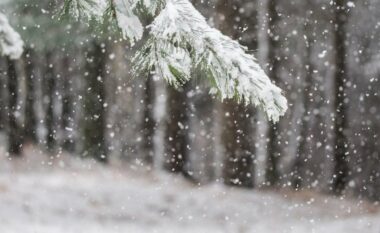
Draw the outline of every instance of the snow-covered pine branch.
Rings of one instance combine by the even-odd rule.
[[[138,10],[139,12],[147,14],[151,16],[155,16],[165,5],[166,0],[131,0],[134,1],[134,8]]]
[[[125,39],[129,39],[132,43],[141,39],[144,31],[144,28],[139,18],[135,15],[133,11],[134,7],[132,3],[130,1],[126,0],[112,0],[114,1],[110,1],[109,8],[113,10],[116,17],[116,21],[118,26],[121,30]]]
[[[141,39],[144,29],[140,20],[141,14],[148,14],[155,17],[153,23],[146,27],[149,31],[149,38],[143,47],[139,50],[134,58],[134,73],[154,71],[171,85],[178,87],[190,80],[196,72],[202,71],[208,79],[211,87],[211,92],[220,96],[221,100],[235,98],[238,102],[251,103],[263,109],[271,121],[277,122],[287,109],[287,100],[282,94],[280,88],[273,84],[259,65],[253,55],[249,54],[247,48],[208,25],[205,19],[194,7],[189,0],[108,0],[108,7],[105,8],[114,10],[115,20],[126,38],[133,42]],[[106,0],[99,0],[99,6],[95,7],[91,4],[96,0],[66,0],[71,3],[87,2],[87,6],[94,7],[94,15],[89,7],[73,8],[66,4],[67,9],[85,9],[86,13],[82,13],[86,18],[99,16],[98,10],[104,5]],[[74,12],[77,19],[82,14]],[[78,5],[84,6],[84,3]]]
[[[262,108],[266,112],[269,119],[273,121],[278,121],[280,116],[284,114],[287,108],[287,102],[280,89],[271,82],[265,73],[260,67],[253,56],[247,53],[247,48],[242,46],[237,42],[224,35],[219,31],[209,26],[204,18],[193,6],[188,0],[170,0],[150,26],[150,37],[143,49],[138,52],[134,60],[138,71],[144,70],[149,71],[153,69],[170,84],[174,86],[180,86],[191,78],[194,71],[198,69],[202,70],[208,78],[211,86],[211,92],[219,95],[222,100],[236,98],[239,102],[252,103]]]
[[[23,51],[23,46],[24,44],[19,34],[10,26],[8,21],[5,15],[1,13],[0,14],[0,55],[10,56],[8,57],[12,59],[17,59],[22,55]]]
[[[63,5],[62,14],[69,15],[75,19],[76,20],[84,19],[86,20],[97,19],[101,19],[107,8],[108,4],[107,0],[65,0]]]

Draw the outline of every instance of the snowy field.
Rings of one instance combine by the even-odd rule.
[[[263,233],[303,233],[307,232],[330,233],[380,233],[380,214],[376,205],[367,203],[336,199],[306,192],[296,194],[288,192],[275,193],[268,191],[256,191],[227,188],[217,184],[199,187],[186,182],[180,178],[161,173],[145,173],[122,169],[122,166],[105,167],[71,158],[62,155],[59,159],[50,160],[44,155],[28,152],[23,161],[7,161],[4,155],[1,156],[0,187],[0,233],[114,233],[153,232],[238,233],[252,232]]]

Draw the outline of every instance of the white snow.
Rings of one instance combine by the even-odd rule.
[[[8,57],[12,59],[17,59],[21,56],[23,52],[23,48],[24,44],[19,34],[10,26],[7,18],[4,14],[0,13],[0,55],[10,56]]]
[[[141,39],[143,34],[144,28],[140,20],[133,12],[132,4],[131,4],[129,0],[114,0],[114,1],[116,12],[117,21],[118,25],[122,32],[125,39],[129,39],[132,44]]]
[[[375,205],[351,200],[341,200],[308,192],[293,194],[289,192],[274,193],[270,191],[238,190],[216,184],[205,186],[192,185],[181,178],[161,173],[149,173],[137,172],[123,164],[106,167],[61,155],[58,159],[51,160],[45,155],[28,151],[27,159],[8,161],[1,155],[0,186],[0,233],[118,233],[177,232],[244,233],[303,233],[307,232],[320,233],[355,233],[353,232],[380,233],[380,215]]]
[[[351,1],[348,1],[347,4],[347,6],[351,8],[355,7],[355,3]]]

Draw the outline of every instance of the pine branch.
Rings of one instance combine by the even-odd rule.
[[[191,78],[192,71],[200,70],[207,75],[211,88],[211,92],[219,95],[221,100],[234,98],[239,102],[252,103],[265,111],[269,119],[275,122],[284,114],[287,108],[286,98],[281,93],[281,89],[274,85],[260,67],[253,56],[247,53],[247,48],[242,46],[237,42],[224,35],[219,31],[210,27],[204,18],[193,6],[188,0],[172,0],[167,2],[166,6],[155,19],[150,28],[150,38],[143,49],[134,57],[135,67],[135,72],[149,72],[153,70],[173,86],[179,86]]]
[[[140,20],[143,15],[149,15],[154,17],[153,23],[147,27],[149,31],[149,39],[133,59],[135,74],[154,71],[171,85],[178,87],[190,80],[192,72],[201,71],[206,74],[211,87],[210,92],[219,95],[221,100],[234,98],[239,102],[252,103],[265,111],[269,119],[276,123],[287,109],[287,102],[280,89],[272,83],[258,64],[254,56],[249,54],[247,48],[208,25],[205,19],[194,7],[189,0],[110,0],[108,5],[100,0],[66,0],[64,8],[66,13],[72,11],[77,20],[82,14],[85,18],[98,17],[103,14],[114,18],[126,39],[130,40],[132,44],[142,38],[144,27]]]
[[[100,20],[107,7],[107,0],[65,0],[63,6],[61,13],[61,16],[69,16],[75,19],[76,20],[91,20],[93,19]]]
[[[137,17],[133,11],[134,7],[134,4],[129,0],[113,0],[115,12],[117,23],[122,32],[125,39],[129,39],[132,44],[137,41],[139,41],[142,37],[144,30],[144,28],[138,16]]]
[[[140,12],[145,15],[153,16],[153,17],[157,15],[164,7],[166,2],[165,0],[135,0],[134,8]]]

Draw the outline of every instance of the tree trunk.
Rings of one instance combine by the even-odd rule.
[[[279,80],[279,76],[280,62],[278,56],[278,48],[279,48],[277,36],[277,28],[279,17],[276,7],[276,0],[269,0],[268,5],[268,26],[270,31],[269,35],[268,54],[268,62],[270,65],[268,72],[269,77],[278,84]],[[268,139],[267,152],[266,177],[266,181],[267,185],[272,186],[278,184],[280,177],[278,169],[278,162],[281,152],[281,148],[280,144],[281,136],[279,133],[279,123],[270,123],[268,130]]]
[[[254,137],[251,120],[253,115],[253,111],[250,106],[245,106],[245,104],[240,104],[233,100],[229,100],[222,102],[222,111],[224,128],[221,135],[224,148],[224,156],[223,179],[225,184],[247,187],[254,187],[254,149],[252,141]],[[220,21],[218,27],[222,32],[236,39],[240,38],[239,27],[248,26],[256,31],[257,19],[251,15],[248,21],[241,14],[240,9],[244,7],[244,1],[236,0],[219,0],[217,7]],[[246,45],[252,50],[257,49],[257,38],[252,38]],[[243,24],[247,22],[247,26]]]
[[[192,135],[191,140],[191,154],[196,156],[191,160],[197,163],[198,168],[197,181],[204,183],[211,182],[215,181],[216,175],[216,153],[215,136],[214,127],[219,124],[215,123],[216,118],[215,105],[215,101],[213,97],[206,92],[201,92],[203,93],[195,94],[191,100],[194,108],[194,116],[191,120],[191,128],[190,130]]]
[[[18,89],[19,87],[15,61],[8,58],[8,99],[8,128],[7,132],[8,138],[8,151],[11,156],[20,156],[21,154],[22,146],[23,142],[22,131],[19,123],[17,117],[19,115],[18,110],[19,112],[18,105]]]
[[[7,80],[7,71],[5,67],[7,66],[7,61],[4,59],[0,59],[0,130],[6,130],[7,120],[7,107],[8,103],[7,102],[7,84],[6,86]]]
[[[54,57],[53,52],[48,52],[46,55],[47,68],[46,66],[44,81],[45,91],[44,97],[46,101],[46,105],[45,124],[47,132],[46,139],[46,145],[48,150],[52,152],[56,149],[56,132],[54,122],[55,124],[54,109],[54,103],[56,83],[56,80],[54,68]]]
[[[345,100],[346,96],[346,87],[345,82],[347,81],[346,76],[346,48],[345,43],[347,39],[345,26],[347,21],[348,16],[346,12],[346,0],[335,0],[334,23],[334,37],[335,59],[335,71],[334,75],[335,85],[335,122],[334,129],[335,133],[334,148],[334,165],[332,189],[335,194],[341,194],[344,190],[348,181],[349,169],[347,153],[347,138],[346,134],[348,129],[346,106]]]
[[[168,114],[166,124],[166,133],[165,137],[166,145],[166,150],[164,156],[164,167],[167,171],[175,173],[181,173],[188,177],[188,174],[185,166],[188,160],[188,148],[189,144],[188,133],[188,125],[189,121],[188,116],[188,104],[187,93],[189,84],[187,84],[180,90],[176,90],[170,86],[167,87],[167,112]]]
[[[83,156],[90,156],[101,162],[107,162],[107,150],[105,133],[106,127],[106,123],[105,88],[104,81],[106,77],[105,67],[106,65],[106,57],[105,48],[101,45],[94,42],[87,55],[87,62],[86,67],[87,73],[85,76],[86,82],[84,102],[84,127],[83,131],[84,135],[84,149]]]
[[[63,77],[62,100],[62,128],[64,133],[63,137],[64,137],[62,144],[63,149],[69,152],[75,152],[75,145],[73,137],[74,114],[73,97],[73,93],[74,91],[72,85],[72,76],[70,64],[69,57],[63,57],[63,63],[64,67],[69,70],[64,71]]]
[[[312,51],[313,41],[311,37],[312,33],[308,30],[309,26],[306,25],[305,35],[310,35],[307,39],[305,59],[305,79],[303,85],[303,110],[301,122],[300,136],[300,140],[298,141],[298,145],[296,153],[296,157],[293,165],[292,178],[291,182],[294,189],[298,190],[302,188],[303,184],[303,179],[305,167],[308,155],[308,139],[310,132],[310,126],[309,124],[310,120],[311,98],[310,93],[312,93],[313,77]]]
[[[144,99],[144,111],[142,131],[143,136],[142,143],[142,148],[143,160],[147,165],[149,170],[152,168],[154,160],[154,142],[153,142],[155,130],[156,125],[154,117],[154,86],[153,77],[151,76],[146,78],[145,82]]]
[[[222,142],[224,146],[225,159],[224,162],[223,175],[224,183],[228,185],[233,185],[247,187],[254,187],[254,165],[253,144],[251,141],[253,137],[250,129],[251,121],[250,123],[251,114],[243,104],[237,104],[235,100],[228,100],[223,103],[223,119],[224,125],[222,133]]]
[[[31,49],[27,49],[25,53],[25,59],[24,57],[25,64],[26,86],[26,91],[25,116],[25,124],[24,129],[25,141],[36,143],[37,141],[37,136],[36,132],[37,124],[37,119],[35,109],[35,85],[36,79],[35,68],[35,63],[36,57],[34,51]]]

